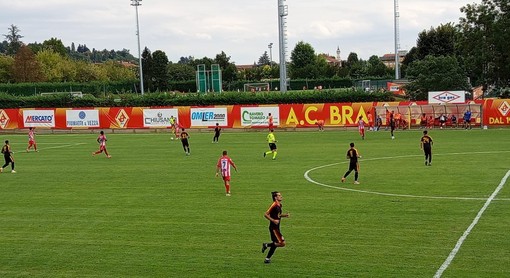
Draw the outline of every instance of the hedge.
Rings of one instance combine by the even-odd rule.
[[[360,90],[350,89],[328,89],[319,91],[315,90],[309,91],[290,91],[286,93],[274,92],[234,92],[212,93],[201,94],[197,93],[148,93],[143,95],[137,94],[109,94],[99,97],[93,95],[85,94],[82,98],[74,97],[69,94],[64,94],[25,96],[17,96],[5,93],[0,93],[0,108],[4,109],[9,108],[44,108],[103,107],[143,107],[166,106],[196,106],[227,105],[244,104],[242,105],[271,104],[310,103],[366,102],[394,101],[394,97],[391,93],[387,92],[368,93]]]
[[[0,92],[5,92],[14,95],[21,95],[25,96],[36,95],[43,93],[68,92],[81,92],[85,94],[91,94],[98,97],[106,95],[108,93],[137,93],[139,82],[138,80],[128,80],[130,81],[107,82],[96,81],[84,83],[68,82],[64,82],[52,83],[48,82],[34,83],[0,83]],[[355,86],[355,81],[351,79],[340,79],[335,79],[299,80],[291,80],[289,84],[290,90],[301,90],[304,88],[312,89],[320,86],[325,89],[340,88],[350,88]],[[190,92],[196,92],[197,90],[195,79],[187,81],[169,81],[167,91]],[[228,82],[224,80],[223,89],[227,91],[244,91],[244,84],[251,83],[262,83],[259,81],[249,81],[245,80]],[[275,88],[279,87],[279,79],[261,81],[262,82],[271,83],[270,87]]]

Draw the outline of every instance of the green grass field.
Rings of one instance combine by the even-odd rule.
[[[248,132],[222,133],[219,144],[211,144],[212,133],[190,132],[191,156],[185,156],[179,141],[170,141],[170,134],[107,134],[111,160],[102,155],[90,156],[98,147],[95,134],[37,135],[39,153],[25,153],[27,135],[1,135],[2,142],[9,138],[15,154],[17,174],[4,171],[0,176],[0,277],[371,277],[433,277],[510,170],[510,129],[496,130],[432,130],[430,134],[434,140],[433,167],[426,167],[419,145],[420,130],[397,132],[395,140],[391,140],[388,131],[367,132],[367,140],[361,141],[356,131],[296,132],[275,132],[279,150],[276,161],[261,155],[267,149],[266,132]],[[510,277],[510,184],[509,180],[489,204],[445,271],[442,277]],[[281,228],[288,245],[276,251],[271,264],[265,265],[260,243],[269,241],[268,222],[262,215],[271,203],[270,192],[277,190],[283,194],[283,210],[292,216],[282,220]],[[215,178],[215,163],[225,148],[240,170],[232,176],[232,196],[226,198],[221,178]],[[345,157],[349,142],[355,142],[361,156],[360,185],[353,185],[353,172],[343,184],[339,180],[349,166]]]

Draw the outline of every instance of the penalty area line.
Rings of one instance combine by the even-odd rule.
[[[56,149],[70,147],[72,147],[80,145],[84,145],[87,143],[76,143],[74,144],[69,144],[57,146],[41,148],[38,148],[38,150],[41,150]],[[23,153],[25,152],[21,152],[19,153]]]
[[[503,187],[507,180],[510,175],[510,169],[503,178],[498,186],[492,194],[487,200],[484,205],[480,210],[469,227],[465,230],[463,234],[459,239],[447,258],[441,266],[437,271],[434,276],[434,278],[438,278],[442,276],[443,272],[447,269],[455,257],[457,253],[460,249],[463,243],[472,230],[478,222],[481,217],[485,211]]]

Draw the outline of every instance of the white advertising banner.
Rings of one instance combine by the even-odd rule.
[[[279,111],[278,107],[241,107],[241,126],[269,126],[269,112],[273,117],[273,125],[278,127],[279,123]]]
[[[428,102],[432,104],[445,103],[465,103],[465,98],[466,92],[464,91],[440,91],[436,92],[429,92],[428,95]]]
[[[55,127],[55,117],[54,110],[23,110],[23,117],[24,127],[47,127],[51,128]]]
[[[227,108],[191,108],[190,114],[191,116],[191,127],[199,127],[214,126],[217,122],[221,126],[228,126],[227,112]]]
[[[170,119],[173,116],[175,120],[175,123],[178,123],[178,109],[143,109],[143,115],[144,127],[171,127]]]
[[[87,109],[89,110],[66,110],[66,127],[71,128],[95,128],[99,127],[99,110]]]

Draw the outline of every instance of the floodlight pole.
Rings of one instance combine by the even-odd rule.
[[[273,43],[270,43],[268,46],[270,54],[270,65],[272,68],[272,49]]]
[[[131,6],[134,6],[136,11],[136,15],[137,33],[138,48],[139,62],[139,69],[140,81],[140,85],[141,95],[144,95],[143,74],[142,63],[141,49],[140,46],[140,38],[139,23],[138,10],[138,6],[142,6],[140,2],[143,0],[131,0]]]
[[[394,22],[395,50],[395,78],[396,80],[400,79],[400,69],[399,71],[400,65],[399,66],[400,61],[399,48],[400,48],[399,43],[399,15],[398,4],[398,0],[394,0]]]
[[[288,14],[288,6],[284,4],[285,0],[278,0],[278,12],[279,34],[279,43],[280,75],[280,92],[285,93],[287,90],[287,85],[286,52],[286,17]]]
[[[270,88],[272,91],[272,49],[273,43],[271,42],[268,46],[270,54]]]

